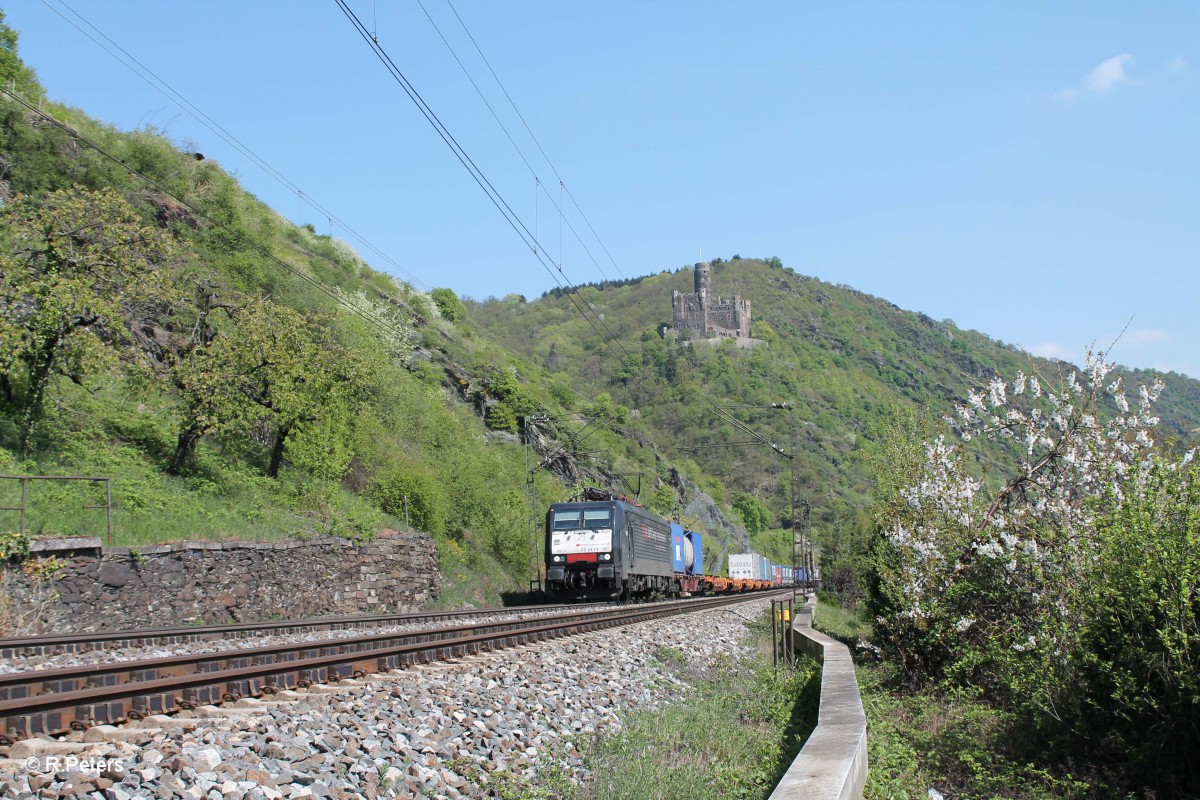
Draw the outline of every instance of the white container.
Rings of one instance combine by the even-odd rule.
[[[753,579],[755,575],[755,554],[730,554],[728,558],[729,566],[729,578]]]

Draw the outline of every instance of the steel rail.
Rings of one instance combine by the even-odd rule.
[[[467,611],[407,612],[399,614],[371,615],[352,615],[203,626],[140,629],[15,637],[0,637],[0,659],[36,655],[48,655],[110,648],[120,643],[137,646],[158,643],[180,643],[186,641],[202,641],[223,638],[246,638],[257,635],[285,634],[390,624],[406,624],[468,616],[484,616],[535,610],[579,607],[575,604],[518,606],[476,609]]]
[[[248,657],[228,659],[239,663],[218,668],[211,653],[193,656],[193,661],[213,667],[175,676],[145,675],[142,680],[0,700],[0,745],[35,734],[51,734],[193,707],[200,704],[232,700],[349,677],[359,677],[406,666],[606,628],[699,611],[769,595],[756,593],[615,610],[558,616],[552,623],[538,618],[535,624],[513,629],[511,620],[494,625],[462,626],[460,635],[448,638],[329,653],[307,655],[293,645],[285,647],[299,656],[293,659],[243,663],[254,660]],[[336,649],[338,640],[330,640],[328,649]],[[323,649],[309,644],[308,651]]]
[[[44,693],[71,691],[82,687],[73,684],[86,680],[97,686],[138,681],[154,678],[179,677],[201,671],[213,664],[235,660],[271,658],[275,662],[289,661],[292,656],[306,652],[336,649],[348,653],[358,651],[364,652],[412,643],[433,642],[465,635],[476,631],[495,632],[534,627],[544,623],[581,619],[612,613],[608,610],[584,610],[563,614],[551,614],[490,622],[406,631],[386,631],[351,637],[343,637],[303,642],[296,642],[140,659],[48,669],[30,670],[0,674],[0,701]]]

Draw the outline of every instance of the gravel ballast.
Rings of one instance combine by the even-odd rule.
[[[75,667],[107,665],[130,661],[293,644],[313,644],[361,636],[399,634],[440,628],[450,624],[463,626],[482,625],[510,620],[533,619],[564,613],[562,609],[547,610],[535,607],[504,612],[482,611],[477,615],[459,617],[451,622],[436,620],[347,627],[334,630],[319,630],[157,644],[142,644],[97,648],[93,650],[47,654],[17,655],[0,664],[0,675]],[[597,611],[618,607],[611,604],[596,604],[588,609]],[[203,633],[204,627],[199,627],[196,632]]]
[[[493,773],[501,769],[535,782],[540,772],[557,769],[579,782],[588,778],[581,748],[595,732],[619,724],[619,711],[686,700],[686,687],[654,657],[666,646],[684,653],[692,667],[703,668],[718,654],[741,655],[747,622],[767,608],[768,600],[756,599],[731,607],[689,614],[440,663],[276,696],[272,701],[243,700],[231,706],[202,708],[170,717],[152,717],[129,726],[73,734],[79,757],[107,758],[101,769],[46,769],[49,754],[28,765],[24,763],[38,743],[19,743],[0,765],[0,797],[57,797],[71,794],[103,800],[180,797],[206,800],[418,796],[451,798],[486,796]],[[120,741],[85,742],[85,737]]]

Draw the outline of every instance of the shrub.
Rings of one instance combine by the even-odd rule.
[[[368,489],[368,496],[385,512],[408,521],[413,527],[436,536],[444,536],[449,512],[449,501],[445,492],[433,476],[416,467],[399,467],[388,470],[376,477]]]
[[[1141,386],[1132,401],[1102,358],[1090,356],[1081,377],[1072,370],[1057,387],[1022,373],[1012,382],[996,378],[957,409],[958,445],[940,437],[925,446],[925,460],[909,484],[878,509],[882,535],[875,543],[873,609],[879,619],[876,641],[914,684],[942,679],[975,692],[1000,708],[1016,711],[1036,729],[1064,733],[1060,742],[1087,751],[1087,758],[1114,758],[1141,785],[1172,796],[1188,796],[1200,788],[1200,749],[1193,734],[1200,711],[1200,622],[1200,554],[1200,476],[1189,452],[1180,458],[1157,450],[1148,430],[1159,422],[1151,410],[1164,384]],[[1017,466],[1006,480],[990,484],[972,475],[968,466],[1008,446]],[[898,475],[910,476],[909,447],[894,446]]]
[[[487,427],[493,430],[516,433],[518,429],[518,422],[516,414],[512,407],[507,402],[497,402],[489,408],[485,419]]]
[[[430,293],[430,297],[443,317],[451,322],[458,322],[466,315],[466,306],[450,288],[435,288]]]

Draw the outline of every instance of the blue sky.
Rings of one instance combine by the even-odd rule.
[[[558,183],[444,0],[420,0],[493,105],[532,167],[526,167],[415,0],[346,0],[539,241],[572,283],[649,274],[717,256],[777,256],[800,273],[847,285],[1042,354],[1078,360],[1089,342],[1104,347],[1130,322],[1112,355],[1118,362],[1200,376],[1200,223],[1200,4],[1192,2],[623,2],[455,2],[457,10],[585,213],[584,222],[567,197],[565,221],[579,232],[586,250],[558,220]],[[531,298],[556,285],[376,59],[333,0],[176,2],[73,0],[71,7],[425,286],[446,286],[475,298],[519,292]],[[60,0],[0,2],[48,93],[122,129],[149,125],[215,159],[281,214],[351,241],[377,267],[385,263],[62,20]],[[547,188],[535,205],[535,173]]]

